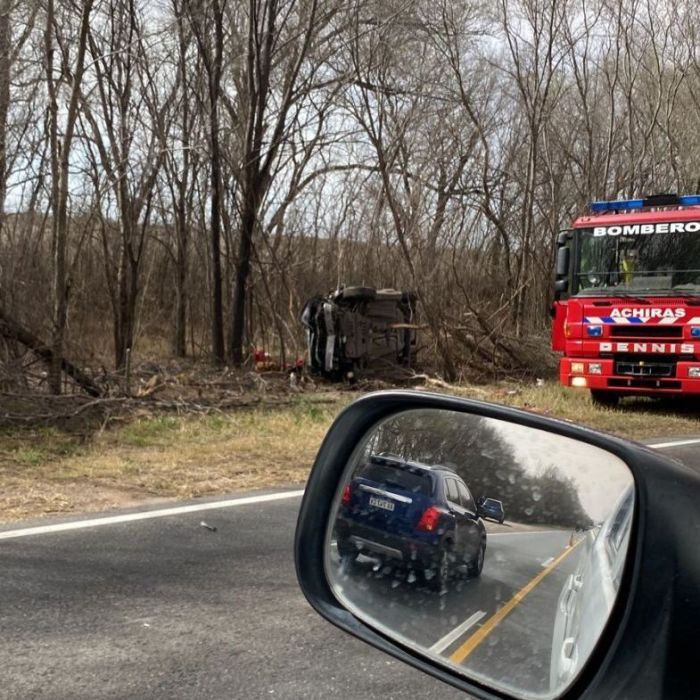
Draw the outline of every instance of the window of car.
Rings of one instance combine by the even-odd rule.
[[[380,464],[370,462],[365,465],[360,474],[361,477],[388,487],[393,487],[427,496],[432,495],[433,489],[432,480],[428,471],[423,470],[406,468],[398,465]]]
[[[459,504],[459,493],[456,480],[452,478],[447,478],[445,481],[445,487],[447,500],[455,504]]]
[[[615,586],[619,587],[622,570],[622,566],[627,548],[622,546],[626,536],[629,532],[631,524],[634,499],[634,493],[631,489],[620,505],[607,532],[605,540],[605,550]]]
[[[467,488],[463,483],[457,482],[458,491],[461,505],[467,510],[472,513],[476,513],[477,509],[473,498],[471,494]]]
[[[486,498],[483,503],[484,506],[495,508],[501,507],[501,503],[498,501],[494,499],[488,498]]]
[[[608,541],[610,546],[617,552],[631,521],[631,512],[633,504],[634,493],[630,490],[629,494],[625,497],[616,514],[608,532]]]

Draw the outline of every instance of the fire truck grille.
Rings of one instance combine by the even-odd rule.
[[[612,337],[627,338],[646,338],[655,339],[662,338],[667,339],[683,337],[683,326],[670,326],[639,324],[631,325],[624,325],[613,325],[610,330]]]
[[[666,362],[635,360],[618,360],[615,364],[615,375],[639,377],[659,377],[668,378],[676,376],[676,362]]]

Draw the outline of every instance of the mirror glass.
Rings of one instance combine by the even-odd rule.
[[[422,409],[398,413],[374,427],[355,450],[336,497],[326,539],[326,573],[336,596],[351,612],[381,632],[483,684],[521,698],[555,698],[574,681],[592,651],[608,619],[618,591],[626,557],[634,507],[633,477],[625,463],[605,450],[555,434],[499,420],[446,410]]]

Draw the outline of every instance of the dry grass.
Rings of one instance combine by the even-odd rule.
[[[226,414],[178,417],[167,415],[133,417],[86,439],[54,429],[25,429],[0,432],[0,520],[7,521],[53,513],[84,512],[129,506],[159,500],[229,493],[238,490],[303,484],[317,449],[334,416],[353,398],[353,394],[333,394],[330,403],[313,404],[313,397],[301,396],[291,404],[277,409],[240,410]],[[552,383],[543,386],[431,387],[426,388],[525,408],[636,439],[700,434],[700,411],[692,402],[680,403],[628,399],[620,410],[597,409],[585,392],[570,391]]]
[[[593,404],[587,391],[570,389],[549,381],[542,386],[524,385],[455,388],[454,393],[471,398],[502,403],[562,419],[571,421],[634,440],[649,440],[657,437],[694,435],[700,433],[700,399],[669,399],[662,401],[643,398],[625,398],[617,409],[601,408]]]
[[[56,430],[12,432],[0,435],[0,512],[4,521],[51,513],[80,512],[133,505],[164,498],[189,498],[241,490],[303,483],[325,432],[344,402],[320,406],[299,400],[291,409],[242,411],[226,415],[144,417],[104,432],[81,446]]]

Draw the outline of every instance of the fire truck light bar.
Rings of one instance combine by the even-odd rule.
[[[614,210],[618,210],[638,209],[643,207],[644,199],[635,199],[633,200],[603,201],[592,202],[591,207],[592,211],[597,212],[602,212]]]
[[[627,210],[640,209],[646,206],[668,205],[687,206],[700,206],[700,195],[686,195],[677,197],[673,196],[674,202],[669,201],[664,201],[654,202],[654,198],[644,199],[639,199],[608,201],[596,201],[591,204],[592,211],[598,213],[610,211],[623,211]]]

